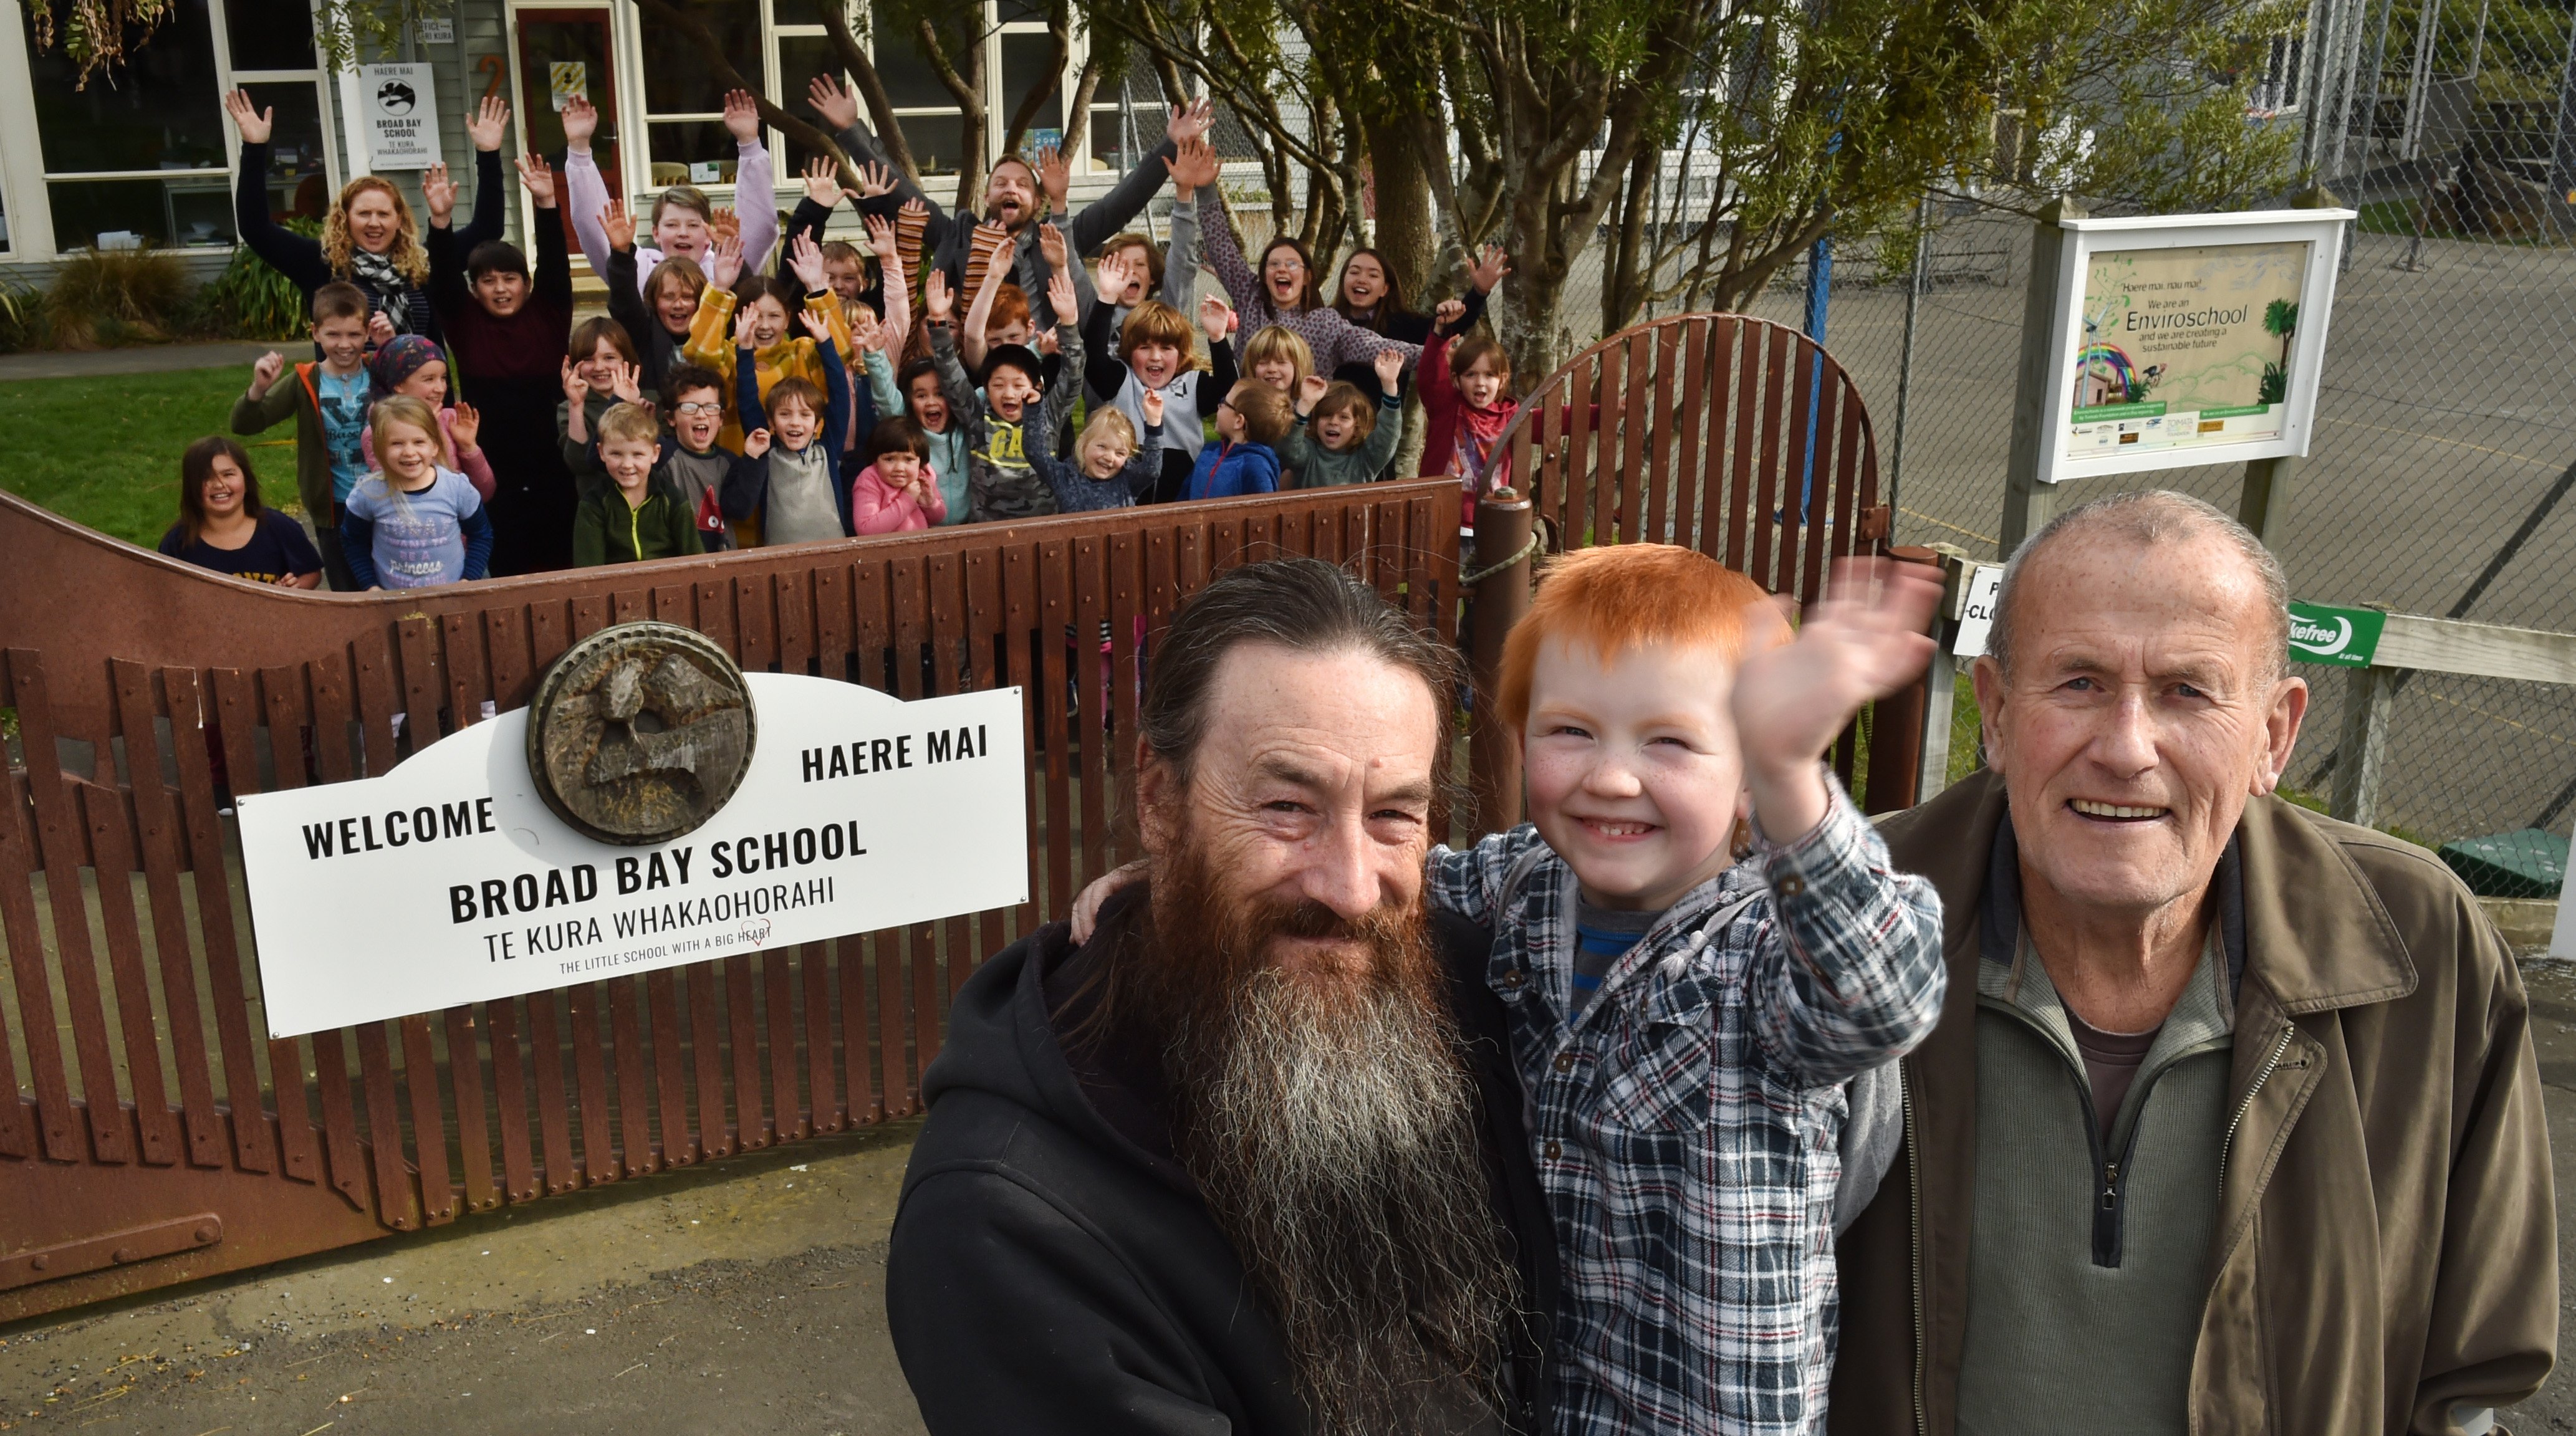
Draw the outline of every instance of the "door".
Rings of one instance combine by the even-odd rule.
[[[565,103],[576,96],[585,98],[599,110],[600,122],[592,153],[612,197],[626,196],[621,156],[622,117],[615,86],[610,13],[606,7],[522,9],[514,14],[522,109],[522,139],[527,151],[544,156],[560,173],[567,146],[560,114]],[[568,244],[577,255],[580,246],[572,230],[570,205],[560,205]]]

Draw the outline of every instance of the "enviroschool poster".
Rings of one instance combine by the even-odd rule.
[[[2119,450],[2165,450],[2274,440],[2282,436],[2310,243],[2290,242],[2108,251],[2091,254],[2085,276],[2066,455],[2075,459],[2097,458]]]

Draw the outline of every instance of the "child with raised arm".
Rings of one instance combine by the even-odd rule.
[[[1200,320],[1208,341],[1210,365],[1204,372],[1191,367],[1195,334],[1184,312],[1156,299],[1141,300],[1116,332],[1109,327],[1110,306],[1095,305],[1084,326],[1085,384],[1093,404],[1117,407],[1137,432],[1148,428],[1145,400],[1157,396],[1167,419],[1159,425],[1158,458],[1162,472],[1150,501],[1171,502],[1182,492],[1205,441],[1205,426],[1237,378],[1230,329],[1232,314],[1213,296],[1200,305]],[[1102,258],[1097,271],[1112,286],[1128,283],[1130,261],[1114,252]]]
[[[519,177],[535,203],[531,232],[537,253],[533,274],[526,254],[505,240],[486,240],[465,251],[449,223],[456,201],[456,188],[436,166],[422,180],[430,214],[431,295],[462,380],[462,395],[482,415],[480,438],[497,480],[491,507],[493,571],[505,575],[541,572],[570,566],[571,525],[578,498],[554,431],[559,369],[545,361],[561,357],[571,329],[573,302],[568,256],[556,200],[557,178],[541,157],[520,156]],[[505,203],[496,160],[484,165],[475,198],[476,217],[468,232],[495,229]]]
[[[1081,367],[1077,359],[1061,366],[1055,383],[1040,398],[1044,366],[1039,354],[1023,346],[1000,347],[987,354],[985,383],[980,389],[959,362],[951,294],[936,282],[924,298],[933,351],[953,422],[962,422],[970,440],[968,496],[970,522],[1038,517],[1058,511],[1055,498],[1031,462],[1032,440],[1043,442],[1057,431],[1076,401]],[[1060,271],[1049,279],[1052,312],[1068,317],[1057,328],[1058,341],[1072,356],[1080,354],[1080,339],[1072,319],[1076,302],[1070,277]]]
[[[605,480],[587,492],[575,519],[574,561],[577,568],[699,554],[704,550],[690,501],[669,481],[659,463],[661,437],[659,420],[649,408],[621,401],[604,412],[598,423],[597,455]]]
[[[1159,436],[1163,407],[1159,394],[1146,395],[1147,429],[1141,440],[1123,411],[1112,407],[1095,408],[1075,442],[1075,457],[1068,459],[1042,454],[1032,460],[1055,497],[1060,513],[1129,507],[1150,498],[1161,475]]]
[[[1549,565],[1529,613],[1507,637],[1494,710],[1521,743],[1530,822],[1427,860],[1427,899],[1483,928],[1484,977],[1503,1002],[1542,1193],[1556,1222],[1561,1290],[1552,1328],[1555,1431],[1605,1436],[1683,1431],[1752,1436],[1823,1431],[1838,1312],[1834,1232],[1868,1202],[1895,1144],[1872,1141],[1902,1110],[1855,1114],[1849,1088],[1931,1034],[1947,988],[1940,901],[1927,880],[1893,871],[1884,842],[1835,781],[1823,756],[1860,705],[1912,681],[1932,652],[1924,632],[1941,586],[1919,565],[1847,562],[1793,636],[1756,583],[1689,549],[1643,543],[1580,549]],[[1106,880],[1084,895],[1076,937],[1085,936]]]
[[[375,395],[404,394],[421,400],[437,413],[442,429],[442,464],[463,473],[487,502],[495,491],[495,478],[486,455],[479,446],[480,417],[469,404],[445,405],[449,387],[449,367],[435,344],[420,335],[402,334],[382,343],[368,364]],[[371,432],[360,432],[362,456],[370,472],[382,467],[374,453]]]
[[[1177,147],[1175,155],[1164,162],[1172,183],[1173,203],[1168,215],[1168,249],[1158,248],[1148,233],[1130,231],[1113,236],[1101,246],[1101,261],[1118,260],[1116,271],[1102,270],[1095,279],[1096,302],[1085,314],[1085,342],[1091,342],[1091,310],[1108,309],[1102,333],[1119,333],[1136,307],[1153,297],[1186,315],[1194,308],[1200,261],[1195,199],[1197,187],[1215,183],[1219,169],[1213,150],[1201,139]]]
[[[362,458],[362,437],[375,386],[362,360],[369,321],[369,297],[356,286],[337,282],[322,286],[313,296],[311,335],[322,358],[288,367],[282,355],[272,351],[255,362],[251,382],[232,407],[229,426],[236,435],[257,434],[292,416],[296,422],[297,482],[301,501],[315,528],[325,572],[334,591],[362,588],[341,550],[338,536],[341,507],[367,470]]]
[[[745,273],[740,245],[730,240],[717,243],[708,266],[708,288],[702,292],[684,357],[688,362],[716,370],[726,380],[728,396],[734,393],[736,359],[751,363],[762,395],[783,379],[800,378],[820,392],[824,386],[824,365],[816,339],[797,333],[792,318],[800,312],[823,321],[823,342],[846,371],[857,359],[841,308],[825,287],[820,249],[809,236],[799,236],[791,248],[790,260],[796,279],[783,283],[771,277]],[[721,436],[728,447],[740,446],[746,431],[737,414]],[[734,341],[741,331],[736,314],[749,318],[752,350],[745,354]]]
[[[671,367],[679,363],[707,276],[697,262],[685,256],[667,255],[649,268],[639,267],[634,220],[623,204],[612,199],[598,217],[609,247],[608,268],[602,273],[609,316],[625,329],[636,349],[642,388],[658,392]]]
[[[369,421],[385,469],[364,479],[352,490],[340,521],[341,545],[360,588],[413,589],[485,577],[496,534],[487,509],[463,475],[438,464],[439,430],[434,413],[421,400],[397,395],[378,401]]]
[[[616,404],[637,402],[642,391],[637,352],[626,330],[615,319],[595,315],[576,323],[569,338],[558,382],[564,397],[557,410],[558,446],[579,490],[587,492],[605,476],[593,444],[600,416]]]
[[[1401,355],[1382,350],[1373,361],[1379,392],[1374,400],[1351,384],[1312,374],[1300,382],[1295,422],[1281,449],[1282,465],[1296,476],[1294,486],[1303,489],[1364,483],[1374,480],[1393,458],[1402,436]]]
[[[725,517],[739,522],[757,517],[762,547],[838,539],[853,534],[849,487],[842,473],[843,454],[837,438],[848,426],[852,402],[847,370],[831,340],[830,324],[837,320],[837,308],[828,318],[809,311],[798,316],[820,343],[816,347],[826,379],[820,388],[799,376],[782,379],[762,393],[753,358],[758,316],[746,309],[737,321],[736,401],[738,418],[750,429],[743,451],[746,461],[720,497]]]
[[[740,217],[739,248],[754,269],[762,266],[779,236],[772,159],[761,140],[762,127],[755,97],[738,89],[723,97],[723,125],[737,144],[736,209]],[[600,118],[588,98],[576,97],[565,104],[561,117],[567,143],[565,170],[572,223],[582,251],[598,274],[607,275],[613,246],[599,219],[611,197],[591,149]],[[635,248],[635,268],[646,276],[665,257],[688,258],[704,266],[717,238],[715,205],[696,187],[682,185],[664,189],[654,200],[650,222],[652,243]]]

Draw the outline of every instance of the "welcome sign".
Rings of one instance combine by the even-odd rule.
[[[532,705],[446,736],[378,778],[242,797],[237,810],[269,1033],[282,1037],[1019,903],[1028,897],[1021,694],[1012,688],[906,702],[867,687],[805,676],[700,672],[658,654],[619,665],[609,653],[586,690],[562,691],[580,647],[549,673]],[[622,829],[667,820],[687,830],[650,842]],[[565,774],[590,784],[566,793]]]

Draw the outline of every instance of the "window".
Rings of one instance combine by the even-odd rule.
[[[57,46],[43,51],[27,40],[27,57],[57,247],[224,244],[232,242],[228,130],[217,100],[220,76],[207,0],[187,0],[115,75],[97,74],[81,88],[76,65]]]
[[[2249,108],[2258,114],[2275,115],[2294,112],[2299,108],[2304,35],[2292,33],[2271,36],[2266,44],[2262,74],[2249,99]]]
[[[647,132],[648,182],[655,190],[673,184],[729,185],[735,182],[738,149],[722,122],[723,97],[728,86],[717,65],[699,45],[672,27],[647,25],[641,27]],[[767,93],[763,10],[726,0],[679,0],[715,38],[717,49],[754,93]]]

